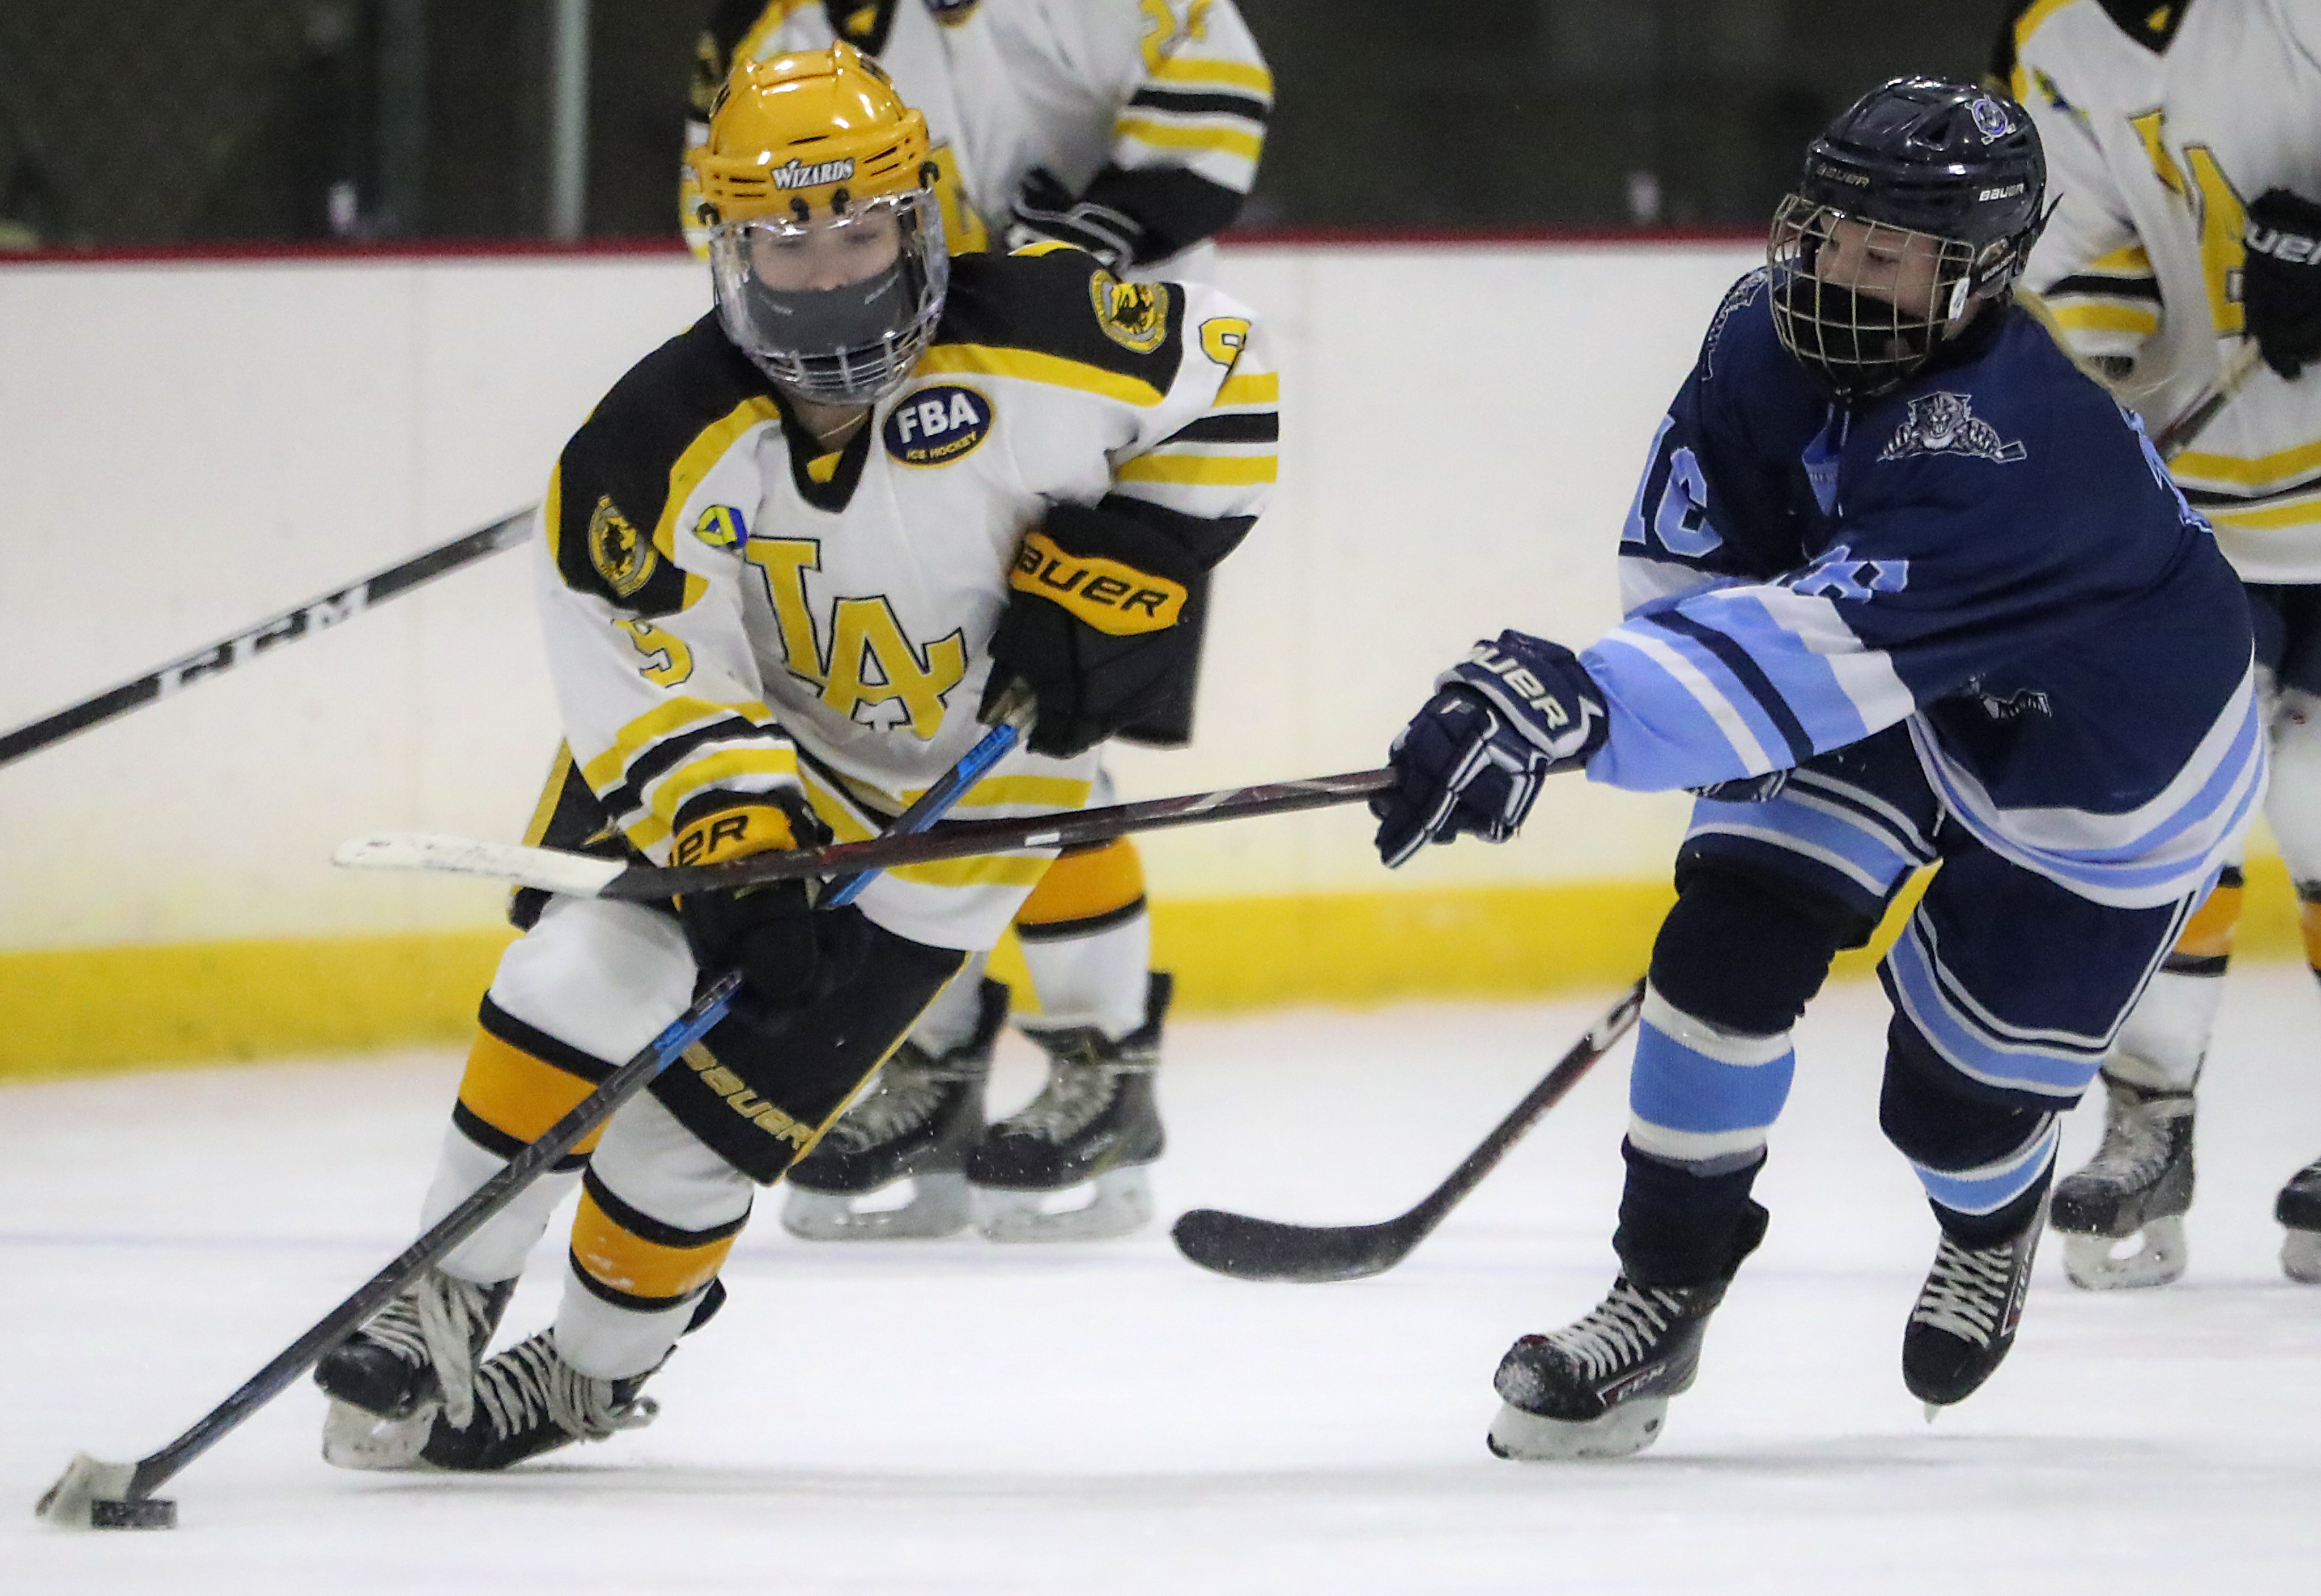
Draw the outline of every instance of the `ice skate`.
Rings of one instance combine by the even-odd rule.
[[[316,1365],[314,1379],[332,1400],[324,1425],[323,1457],[336,1466],[360,1469],[410,1467],[437,1411],[449,1409],[464,1418],[471,1411],[474,1372],[514,1290],[514,1281],[481,1286],[430,1268]]]
[[[1670,1399],[1693,1385],[1708,1317],[1723,1300],[1727,1281],[1677,1290],[1639,1287],[1622,1274],[1604,1300],[1587,1316],[1560,1331],[1522,1336],[1503,1357],[1493,1383],[1505,1402],[1490,1429],[1487,1443],[1497,1456],[1528,1462],[1616,1458],[1634,1455],[1652,1444],[1663,1427]]]
[[[657,1414],[657,1403],[638,1394],[649,1373],[617,1381],[596,1379],[573,1369],[557,1351],[551,1332],[543,1331],[487,1361],[475,1373],[471,1422],[456,1425],[448,1411],[437,1413],[419,1459],[419,1466],[460,1472],[496,1471],[578,1440],[598,1440],[650,1424]]]
[[[1932,1268],[1907,1322],[1903,1344],[1903,1371],[1907,1389],[1926,1404],[1929,1419],[1941,1408],[1964,1400],[1993,1373],[2012,1347],[2029,1287],[2032,1264],[2044,1218],[2037,1213],[2016,1235],[1981,1247],[1964,1246],[1943,1231]]]
[[[2276,1200],[2275,1218],[2287,1228],[2280,1257],[2284,1273],[2301,1283],[2321,1284],[2321,1160],[2316,1160],[2294,1175],[2280,1190]]]
[[[993,1126],[966,1161],[978,1227],[993,1242],[1106,1240],[1130,1234],[1150,1222],[1152,1209],[1145,1167],[1160,1157],[1165,1142],[1152,1089],[1162,1024],[1172,993],[1171,977],[1156,971],[1150,977],[1146,1023],[1115,1044],[1092,1026],[1024,1032],[1051,1056],[1050,1080],[1031,1104]]]
[[[2064,1271],[2074,1284],[2087,1290],[2134,1289],[2168,1284],[2182,1275],[2189,1258],[2182,1221],[2194,1190],[2193,1136],[2195,1116],[2192,1093],[2151,1091],[2107,1075],[2107,1112],[2104,1139],[2090,1163],[2057,1183],[2049,1218],[2064,1241]]]
[[[935,1058],[907,1040],[889,1057],[872,1090],[853,1105],[806,1156],[789,1171],[782,1223],[790,1233],[809,1240],[923,1239],[951,1236],[967,1227],[971,1213],[963,1161],[984,1130],[984,1097],[994,1044],[1008,1009],[1009,988],[988,979],[982,983],[977,1026],[968,1041]]]

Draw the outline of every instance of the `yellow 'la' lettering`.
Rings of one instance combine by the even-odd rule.
[[[821,643],[806,592],[806,572],[819,569],[819,543],[814,540],[751,537],[746,557],[761,570],[790,673],[821,689],[820,697],[835,713],[869,726],[903,725],[922,739],[932,739],[943,720],[945,698],[966,674],[963,631],[956,630],[921,651],[912,645],[885,597],[840,598],[835,605],[832,637],[826,650]],[[899,711],[879,713],[887,705],[899,705]]]
[[[2244,313],[2237,294],[2238,278],[2244,262],[2245,206],[2207,144],[2186,145],[2183,153],[2189,177],[2166,147],[2165,110],[2155,109],[2128,118],[2143,144],[2157,178],[2191,207],[2198,222],[2203,276],[2215,333],[2221,337],[2244,331]]]
[[[819,543],[815,540],[751,537],[747,543],[747,559],[760,569],[791,673],[819,687],[826,678],[806,594],[805,571],[819,569]]]
[[[890,717],[861,712],[898,702],[915,735],[931,740],[942,722],[945,697],[963,678],[966,664],[963,634],[960,630],[928,645],[923,659],[905,636],[887,601],[883,597],[839,599],[824,701],[834,711],[866,725],[893,724]]]

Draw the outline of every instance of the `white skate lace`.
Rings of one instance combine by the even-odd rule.
[[[827,1134],[827,1140],[842,1151],[859,1152],[904,1136],[937,1116],[945,1105],[946,1090],[968,1078],[960,1070],[941,1066],[922,1055],[909,1059],[899,1053],[885,1066],[872,1090],[851,1108]]]
[[[2108,1082],[2109,1101],[2103,1136],[2097,1153],[2079,1178],[2095,1178],[2132,1191],[2154,1182],[2165,1169],[2170,1145],[2161,1120],[2153,1114],[2141,1094]]]
[[[476,1373],[475,1394],[497,1435],[506,1437],[534,1427],[543,1418],[578,1439],[597,1439],[650,1424],[659,1409],[650,1398],[619,1402],[613,1382],[585,1376],[565,1363],[554,1349],[550,1333],[541,1333],[492,1359]]]
[[[1924,1323],[1985,1348],[1989,1345],[2009,1295],[2014,1263],[2012,1245],[2005,1244],[1983,1249],[1961,1248],[1946,1234],[1942,1237],[1930,1275],[1910,1316],[1911,1324]]]
[[[1625,1363],[1641,1361],[1684,1309],[1684,1294],[1679,1291],[1637,1287],[1623,1276],[1598,1307],[1575,1324],[1548,1335],[1547,1341],[1582,1363],[1589,1379],[1597,1379]]]
[[[456,1427],[464,1428],[473,1417],[473,1368],[489,1313],[489,1290],[431,1268],[362,1327],[360,1334],[414,1366],[433,1368],[447,1414]]]

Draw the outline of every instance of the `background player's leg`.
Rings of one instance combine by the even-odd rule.
[[[1131,841],[1122,838],[1059,857],[1016,916],[1015,928],[1041,1010],[1039,1019],[1017,1022],[1049,1058],[1049,1077],[1032,1102],[992,1126],[966,1161],[980,1228],[994,1241],[1094,1239],[1129,1234],[1148,1221],[1151,1211],[1145,1168],[1160,1155],[1165,1142],[1152,1085],[1170,987],[1167,975],[1149,971],[1151,937],[1141,859]]]
[[[2090,1084],[2128,1013],[2191,916],[2198,899],[2140,909],[2097,905],[1955,834],[1946,844],[1944,862],[1880,972],[1897,1013],[1890,1032],[1880,1124],[1924,1184],[1941,1231],[1935,1258],[1904,1330],[1905,1384],[1932,1409],[1962,1400],[1989,1377],[2010,1350],[2029,1281],[2058,1135],[2057,1119]]]
[[[2305,956],[2317,980],[2321,980],[2321,693],[2313,679],[2321,675],[2314,661],[2293,653],[2271,721],[2273,764],[2266,813],[2297,887]],[[2321,1158],[2289,1179],[2276,1200],[2276,1218],[2286,1227],[2280,1258],[2285,1272],[2302,1282],[2321,1284]],[[2321,599],[2321,589],[2296,589],[2309,600]],[[2306,637],[2309,649],[2321,646],[2321,638]],[[2321,633],[2321,624],[2302,630]]]
[[[1679,864],[1679,898],[1657,936],[1632,1079],[1625,1182],[1615,1240],[1623,1272],[1597,1309],[1561,1331],[1521,1338],[1503,1359],[1495,1384],[1506,1403],[1490,1434],[1495,1452],[1531,1461],[1626,1455],[1656,1439],[1670,1397],[1690,1387],[1708,1317],[1765,1229],[1767,1215],[1750,1195],[1794,1071],[1790,1028],[1824,980],[1836,949],[1866,941],[1887,901],[1932,851],[1917,815],[1931,818],[1931,799],[1906,743],[1890,738],[1814,762],[1772,801],[1747,804],[1701,802]]]
[[[588,1093],[613,1067],[651,1040],[690,1000],[693,962],[674,919],[638,905],[560,899],[505,953],[480,1010],[479,1026],[423,1209],[422,1228],[443,1217]],[[558,1202],[569,1191],[596,1139],[593,1135],[318,1364],[314,1378],[334,1401],[325,1431],[325,1457],[350,1467],[399,1466],[409,1462],[439,1405],[463,1423],[470,1413],[471,1376],[529,1253]]]

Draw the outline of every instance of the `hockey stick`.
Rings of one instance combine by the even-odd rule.
[[[2171,461],[2186,450],[2247,383],[2262,362],[2260,348],[2253,339],[2246,339],[2227,357],[2216,375],[2174,419],[2166,424],[2151,441],[2163,461]]]
[[[527,507],[400,563],[261,621],[216,643],[174,660],[144,675],[0,735],[0,766],[177,692],[196,680],[221,674],[280,645],[341,625],[358,614],[491,553],[524,542],[535,507]]]
[[[988,771],[1012,751],[1036,717],[1036,700],[1018,683],[1001,697],[998,722],[947,772],[891,823],[883,836],[915,835],[925,832],[940,820]],[[867,868],[831,880],[817,899],[817,907],[836,907],[852,902],[881,871],[877,868]]]
[[[1337,806],[1355,801],[1395,784],[1391,766],[1374,770],[1160,798],[1065,813],[956,823],[912,836],[891,834],[815,849],[765,853],[715,865],[659,868],[541,848],[417,834],[387,833],[352,839],[335,851],[333,863],[349,868],[440,871],[479,876],[567,896],[653,901],[688,892],[727,890],[768,881],[877,870],[1030,849],[1068,847],[1145,831]]]
[[[1485,1176],[1545,1112],[1556,1104],[1634,1024],[1641,1007],[1645,982],[1640,980],[1616,1002],[1431,1194],[1397,1218],[1375,1224],[1337,1227],[1299,1226],[1205,1208],[1186,1212],[1172,1227],[1172,1239],[1183,1256],[1205,1269],[1242,1280],[1315,1282],[1360,1279],[1383,1272],[1404,1259]]]
[[[539,1175],[724,1017],[741,983],[738,974],[727,973],[710,983],[678,1019],[379,1272],[265,1365],[257,1374],[177,1438],[133,1464],[105,1462],[79,1454],[37,1505],[36,1515],[63,1528],[174,1528],[177,1504],[153,1492],[263,1406],[386,1304],[424,1268],[439,1261],[504,1208]]]

